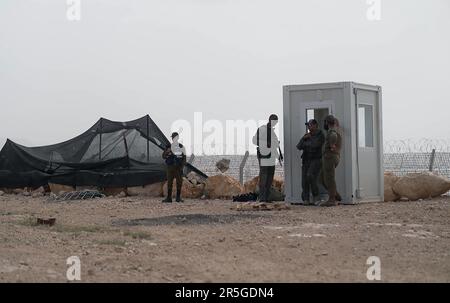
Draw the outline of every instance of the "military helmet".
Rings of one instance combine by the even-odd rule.
[[[336,118],[332,115],[327,115],[325,118],[325,122],[330,125],[334,125],[336,122]]]

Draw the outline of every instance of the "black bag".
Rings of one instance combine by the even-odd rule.
[[[260,153],[259,142],[259,129],[258,127],[257,134],[257,158],[260,159],[270,159],[271,157],[271,153],[267,154],[268,155],[263,155]],[[270,150],[271,146],[271,131],[269,125],[267,125],[267,140],[268,146],[267,146]]]

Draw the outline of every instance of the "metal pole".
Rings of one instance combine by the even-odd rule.
[[[434,149],[433,149],[430,157],[429,170],[431,172],[433,171],[435,159],[436,150]]]
[[[242,185],[244,184],[243,175],[243,171],[247,160],[249,156],[249,152],[247,150],[242,161],[239,168],[239,181]]]
[[[102,144],[102,132],[103,120],[101,117],[100,122],[100,130],[99,145],[99,160],[101,161]]]
[[[195,155],[193,154],[192,153],[188,161],[189,164],[192,164],[195,158]]]
[[[147,162],[149,162],[149,115],[147,115]]]

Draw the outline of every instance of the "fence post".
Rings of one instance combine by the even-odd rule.
[[[433,149],[430,157],[429,170],[431,172],[433,171],[435,159],[436,150],[434,149]]]
[[[244,182],[243,173],[246,162],[249,156],[249,152],[247,150],[242,161],[241,162],[239,169],[239,181],[243,186]]]

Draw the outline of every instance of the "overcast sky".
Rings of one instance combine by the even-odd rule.
[[[168,137],[172,121],[179,119],[193,120],[194,111],[203,112],[204,119],[247,119],[263,120],[272,112],[282,115],[282,86],[287,84],[350,81],[381,85],[383,89],[384,139],[430,138],[445,139],[450,137],[447,127],[450,108],[450,0],[382,0],[381,21],[369,21],[366,16],[368,5],[365,0],[264,1],[260,0],[81,0],[81,21],[68,21],[66,15],[68,6],[65,0],[1,0],[0,6],[0,145],[8,137],[23,145],[45,145],[69,139],[87,129],[101,117],[122,121],[138,118],[148,113]]]

